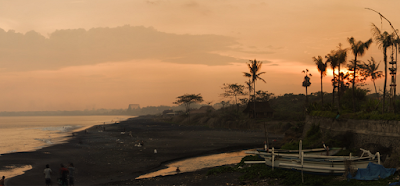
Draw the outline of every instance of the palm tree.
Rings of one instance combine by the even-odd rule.
[[[245,77],[247,77],[251,78],[253,84],[253,88],[254,94],[253,93],[254,111],[254,117],[256,116],[255,113],[255,83],[257,80],[261,80],[265,83],[267,82],[262,78],[259,76],[261,75],[265,73],[266,72],[259,72],[261,68],[262,64],[262,62],[260,61],[256,61],[256,59],[254,60],[249,60],[248,66],[251,73],[243,72]]]
[[[353,76],[352,87],[353,105],[353,110],[355,113],[355,84],[356,76],[357,62],[357,57],[360,56],[360,57],[364,55],[365,51],[368,50],[368,49],[372,42],[372,39],[367,40],[369,41],[364,42],[360,41],[357,41],[352,37],[347,39],[350,44],[350,50],[353,54],[355,57],[353,61]]]
[[[382,77],[383,76],[383,72],[378,70],[380,63],[377,64],[374,59],[375,58],[371,57],[371,60],[368,60],[368,64],[364,62],[364,63],[359,66],[362,70],[363,71],[363,75],[367,77],[371,77],[371,79],[373,82],[376,94],[379,96],[377,92],[376,86],[375,84],[375,80]]]
[[[251,93],[253,86],[252,88],[252,84],[251,79],[248,79],[250,80],[245,82],[249,92],[249,97],[248,102],[250,102],[251,98]]]
[[[318,58],[314,57],[312,58],[315,63],[317,66],[319,73],[320,71],[321,79],[321,95],[322,107],[323,105],[323,93],[322,80],[323,76],[326,76],[326,71],[327,65],[326,61],[324,64],[322,57],[320,56],[316,57]]]
[[[338,67],[338,59],[335,51],[333,50],[332,49],[331,53],[326,55],[325,57],[327,60],[326,62],[328,63],[329,62],[333,72],[333,84],[332,101],[332,107],[334,107],[334,98],[335,88],[336,88],[334,80],[335,76],[335,69],[337,65]]]
[[[307,69],[305,70],[304,70],[301,72],[305,74],[304,80],[302,84],[302,86],[306,88],[306,107],[308,103],[307,88],[307,87],[311,85],[310,78],[309,76],[312,76],[312,74],[308,72],[310,71]]]
[[[336,52],[337,59],[338,71],[338,108],[340,111],[341,105],[340,99],[342,84],[342,79],[340,75],[340,66],[345,64],[346,63],[347,55],[347,49],[342,49],[341,47],[341,43],[339,43],[339,46],[337,51]]]
[[[397,58],[398,50],[400,47],[400,39],[398,35],[394,40],[394,43],[393,41],[395,48],[396,53],[395,51],[396,55],[396,58],[395,56],[396,60],[395,61],[397,62]],[[394,100],[396,100],[396,86],[394,86]],[[397,68],[397,63],[396,63],[395,67]]]
[[[386,93],[387,77],[387,48],[391,46],[393,43],[393,34],[390,34],[387,32],[386,31],[382,33],[376,25],[372,24],[372,28],[371,30],[373,34],[374,38],[378,45],[378,48],[383,50],[384,59],[385,69],[385,78],[384,85],[383,96],[382,113],[384,112],[385,104]]]

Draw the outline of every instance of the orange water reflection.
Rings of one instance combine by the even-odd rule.
[[[152,177],[170,175],[177,174],[176,170],[178,166],[180,170],[180,172],[190,172],[206,168],[225,165],[239,163],[244,156],[246,156],[245,151],[249,151],[247,150],[242,150],[244,151],[225,153],[217,154],[199,157],[191,158],[180,161],[175,162],[165,165],[169,168],[167,168],[154,172],[139,176],[135,179],[151,178]]]
[[[26,171],[32,169],[32,166],[30,165],[25,165],[23,166],[6,166],[7,169],[3,170],[0,170],[0,176],[5,176],[6,179],[10,179],[9,178],[24,174]]]

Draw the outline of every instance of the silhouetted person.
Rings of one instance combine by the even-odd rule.
[[[69,172],[68,177],[69,181],[69,185],[72,186],[74,185],[74,180],[75,168],[73,164],[74,163],[70,163],[68,169]]]
[[[0,186],[4,186],[5,184],[5,176],[2,176],[2,179],[0,181]]]
[[[45,180],[45,184],[48,186],[52,185],[51,184],[51,178],[52,170],[49,168],[49,164],[47,164],[45,169],[44,170]]]
[[[337,112],[337,114],[334,119],[335,120],[337,121],[338,120],[340,116],[339,112]]]
[[[67,179],[68,175],[68,171],[69,173],[68,169],[65,168],[63,164],[61,164],[60,173],[60,178],[61,186],[68,186],[68,181]]]
[[[324,142],[325,141],[322,141],[323,147],[326,151],[326,155],[329,156],[329,146],[326,146]]]
[[[177,167],[176,172],[179,173],[180,171],[179,167]]]

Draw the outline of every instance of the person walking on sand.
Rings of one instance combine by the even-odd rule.
[[[45,182],[46,186],[50,186],[51,184],[51,177],[52,171],[49,167],[49,164],[47,164],[45,170],[44,168]]]
[[[67,179],[68,175],[67,177],[68,173],[68,169],[65,168],[63,164],[61,164],[60,173],[60,185],[63,186],[68,186],[68,181]]]
[[[2,179],[0,181],[0,186],[4,186],[5,184],[5,176],[2,176]]]
[[[74,186],[74,178],[75,168],[73,164],[74,163],[70,163],[68,169],[69,173],[68,176],[69,180],[69,184],[70,186]]]

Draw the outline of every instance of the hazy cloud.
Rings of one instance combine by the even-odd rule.
[[[232,47],[231,49],[234,51],[245,53],[254,54],[272,54],[276,52],[274,51],[278,49],[276,48],[268,47],[267,50],[261,50],[258,48],[254,46],[248,46],[247,49],[246,49],[242,47]]]
[[[47,38],[34,31],[27,32],[26,34],[17,33],[11,30],[6,32],[0,28],[0,68],[11,70],[22,70],[55,69],[68,66],[88,65],[106,62],[121,61],[135,59],[158,59],[166,62],[192,64],[221,65],[226,65],[232,62],[242,61],[233,57],[216,54],[219,51],[229,51],[233,45],[237,44],[234,38],[216,35],[181,35],[161,32],[151,27],[136,27],[126,26],[111,28],[94,28],[89,30],[79,29],[58,30],[50,34]]]
[[[199,5],[197,2],[193,1],[189,2],[188,2],[183,5],[186,7],[198,7]]]

